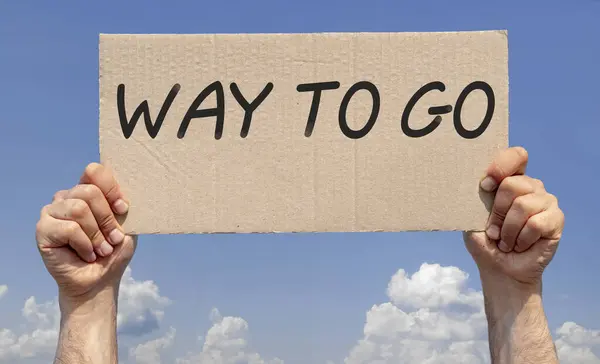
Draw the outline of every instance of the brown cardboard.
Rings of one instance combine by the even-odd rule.
[[[259,34],[175,35],[100,35],[100,161],[113,169],[132,206],[123,226],[128,233],[294,232],[450,230],[482,230],[489,213],[479,194],[479,181],[495,153],[508,145],[508,44],[505,31],[480,32],[410,33]],[[489,125],[481,135],[459,134],[453,123],[458,97],[473,81],[488,84],[495,102]],[[176,83],[180,85],[158,133],[152,139],[141,115],[131,135],[127,139],[119,121],[118,88],[123,83],[127,123],[138,106],[146,99],[153,124],[166,97]],[[222,136],[215,138],[215,109],[191,114],[204,117],[191,119],[183,139],[177,136],[183,117],[199,94],[216,81],[222,82],[224,111]],[[429,91],[416,103],[408,119],[410,128],[422,129],[433,121],[436,113],[446,112],[435,130],[421,137],[408,137],[402,128],[403,113],[416,91],[431,82],[443,82],[446,91]],[[489,105],[485,92],[477,88],[464,99],[460,118],[466,130],[476,129],[482,122]],[[371,81],[381,98],[378,117],[367,134],[357,139],[371,112],[374,99],[365,88],[355,93],[347,107],[347,127],[339,122],[340,105],[351,86]],[[339,88],[322,91],[314,129],[308,138],[305,133],[314,92],[302,91],[300,84],[339,81]],[[245,113],[231,91],[234,82],[249,104],[267,87],[266,97],[254,112],[246,137],[241,137]],[[210,93],[197,109],[216,108],[216,92]]]

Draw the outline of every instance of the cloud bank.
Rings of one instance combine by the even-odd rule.
[[[340,353],[340,360],[337,364],[389,364],[393,363],[418,364],[481,364],[490,362],[487,340],[487,325],[484,312],[482,292],[468,288],[469,275],[458,268],[424,263],[417,271],[410,274],[401,268],[392,276],[386,290],[388,301],[375,304],[366,312],[363,333],[348,353]],[[129,268],[122,281],[119,305],[118,330],[120,336],[134,342],[125,352],[127,356],[120,361],[130,364],[284,364],[284,360],[277,358],[266,358],[250,346],[250,326],[242,317],[224,316],[215,308],[209,314],[211,325],[198,346],[180,353],[173,351],[177,333],[174,327],[162,327],[166,310],[171,303],[170,299],[161,295],[158,286],[151,280],[135,280]],[[56,348],[60,316],[56,300],[40,303],[32,296],[26,300],[21,311],[23,323],[16,328],[0,328],[0,363],[29,364],[50,362]],[[554,331],[555,343],[562,364],[600,364],[600,330],[590,329],[573,322],[566,322]],[[0,298],[7,295],[8,287],[0,284]],[[157,336],[151,340],[141,339],[149,334]],[[336,364],[330,361],[323,364]]]

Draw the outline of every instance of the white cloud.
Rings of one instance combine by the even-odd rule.
[[[600,364],[600,358],[597,354],[600,350],[600,330],[595,330],[587,329],[573,322],[566,322],[559,328],[556,331],[557,338],[555,342],[559,358],[563,364]],[[592,351],[596,349],[596,354]]]
[[[57,299],[42,303],[37,303],[36,298],[32,296],[26,300],[21,311],[25,324],[17,330],[6,328],[0,328],[0,362],[17,363],[16,359],[36,358],[46,362],[50,361],[55,352],[58,337],[60,321],[60,313]],[[156,329],[164,314],[164,309],[170,302],[168,298],[161,296],[157,285],[151,281],[137,281],[132,277],[130,268],[128,268],[122,280],[119,297],[119,307],[118,322],[120,334],[137,335],[145,334]]]
[[[391,278],[387,288],[389,301],[373,305],[366,315],[362,338],[356,343],[344,360],[344,364],[385,364],[389,363],[422,364],[471,364],[490,363],[482,292],[467,288],[468,274],[455,267],[445,267],[435,264],[424,264],[411,275],[400,268]],[[128,268],[121,283],[118,322],[120,334],[129,336],[124,354],[129,354],[129,362],[139,364],[173,364],[173,357],[177,364],[284,364],[280,358],[267,359],[252,348],[248,322],[241,317],[223,316],[216,307],[208,314],[213,326],[199,339],[199,347],[184,355],[173,352],[176,330],[172,327],[159,337],[137,345],[142,335],[158,329],[170,300],[160,294],[157,284],[152,281],[137,281]],[[41,363],[51,361],[56,347],[60,317],[56,300],[40,303],[32,296],[25,301],[22,310],[23,324],[17,329],[0,328],[0,363],[32,363],[30,359],[35,358]],[[600,330],[592,330],[568,321],[555,331],[557,350],[562,364],[600,364]],[[0,297],[6,294],[7,286],[0,286]]]
[[[137,281],[132,277],[130,268],[127,268],[122,279],[119,294],[119,309],[117,319],[119,330],[119,334],[136,336],[140,336],[151,332],[158,329],[164,315],[164,310],[171,302],[168,298],[160,295],[159,289],[155,282],[150,280],[142,281]]]
[[[484,310],[482,292],[467,288],[468,274],[455,267],[444,267],[434,264],[425,264],[410,277],[402,268],[391,278],[387,290],[390,302],[375,305],[367,312],[363,338],[359,340],[345,359],[345,364],[356,364],[371,363],[382,364],[402,362],[408,364],[451,364],[456,363],[471,364],[490,363],[487,339],[487,323]],[[555,343],[562,364],[600,364],[600,360],[593,350],[600,349],[600,330],[590,330],[571,322],[566,322],[555,333],[559,336]]]
[[[483,297],[482,293],[471,290],[466,287],[468,278],[468,274],[455,267],[445,267],[435,264],[425,264],[421,265],[419,270],[409,277],[405,271],[401,269],[392,277],[387,289],[387,293],[392,302],[397,305],[418,308],[435,308],[449,305],[450,304],[459,304],[477,308],[481,307],[483,303]]]
[[[390,302],[375,305],[367,312],[363,338],[354,346],[345,360],[346,364],[376,363],[383,364],[400,362],[410,364],[446,364],[457,363],[472,364],[489,362],[489,354],[486,338],[486,325],[482,293],[471,290],[466,287],[468,275],[456,267],[444,267],[434,264],[423,264],[418,271],[411,276],[401,269],[392,277],[387,289]]]
[[[22,315],[26,321],[24,334],[16,335],[11,329],[0,329],[0,362],[13,362],[18,358],[29,358],[41,356],[46,359],[55,352],[58,335],[58,331],[60,320],[59,308],[57,302],[53,301],[40,304],[37,303],[35,297],[32,296],[25,301],[22,311]]]
[[[263,359],[260,355],[249,348],[248,337],[248,323],[240,317],[222,317],[217,309],[213,309],[209,316],[213,323],[213,325],[204,337],[204,343],[202,349],[199,353],[189,354],[185,357],[176,359],[177,364],[283,364],[284,362],[277,358],[270,360]]]
[[[60,316],[60,312],[59,307],[56,301],[51,301],[40,304],[36,303],[36,298],[33,296],[26,300],[22,309],[22,316],[29,322],[38,326],[55,327],[59,324]]]
[[[161,352],[171,347],[175,337],[175,329],[171,327],[167,333],[162,337],[147,342],[130,349],[129,356],[138,364],[161,364]]]
[[[0,298],[2,298],[6,293],[8,289],[9,288],[5,285],[0,285]]]

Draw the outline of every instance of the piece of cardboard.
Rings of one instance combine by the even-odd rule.
[[[141,35],[100,35],[100,161],[112,168],[132,207],[122,226],[129,233],[330,232],[442,230],[483,230],[489,212],[480,194],[479,181],[494,155],[508,144],[508,44],[506,31],[479,32],[405,33]],[[147,106],[152,124],[163,117],[161,129],[146,126],[142,112],[133,130],[130,123],[137,107],[144,102]],[[314,83],[323,83],[317,108],[312,109],[314,124],[311,132],[307,125],[316,93]],[[262,100],[249,119],[246,109],[262,93]],[[429,88],[416,103],[410,102],[424,85]],[[171,103],[158,115],[169,94]],[[218,123],[222,123],[222,132],[216,132]]]

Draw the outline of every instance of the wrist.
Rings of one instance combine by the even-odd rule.
[[[488,321],[495,321],[506,319],[513,319],[521,313],[527,310],[542,310],[542,285],[541,281],[529,283],[524,283],[516,280],[505,275],[492,272],[481,271],[480,273],[484,297],[486,313],[488,317]]]
[[[67,364],[117,364],[116,326],[117,316],[117,293],[113,289],[100,291],[89,297],[71,297],[59,294],[59,301],[61,312],[61,320],[59,340],[56,356],[56,363]]]
[[[101,317],[113,314],[117,310],[118,290],[112,287],[109,287],[102,290],[93,292],[89,294],[74,297],[64,293],[59,290],[59,304],[62,317],[72,317],[76,318],[80,317],[84,317],[89,320],[90,318]]]
[[[555,350],[542,303],[542,287],[541,280],[530,283],[524,283],[503,275],[489,272],[480,272],[483,290],[489,337],[492,363],[527,363],[532,362],[557,363]]]
[[[495,290],[509,290],[513,293],[522,295],[541,294],[542,286],[541,278],[525,282],[512,278],[501,272],[491,270],[479,269],[483,289]]]

